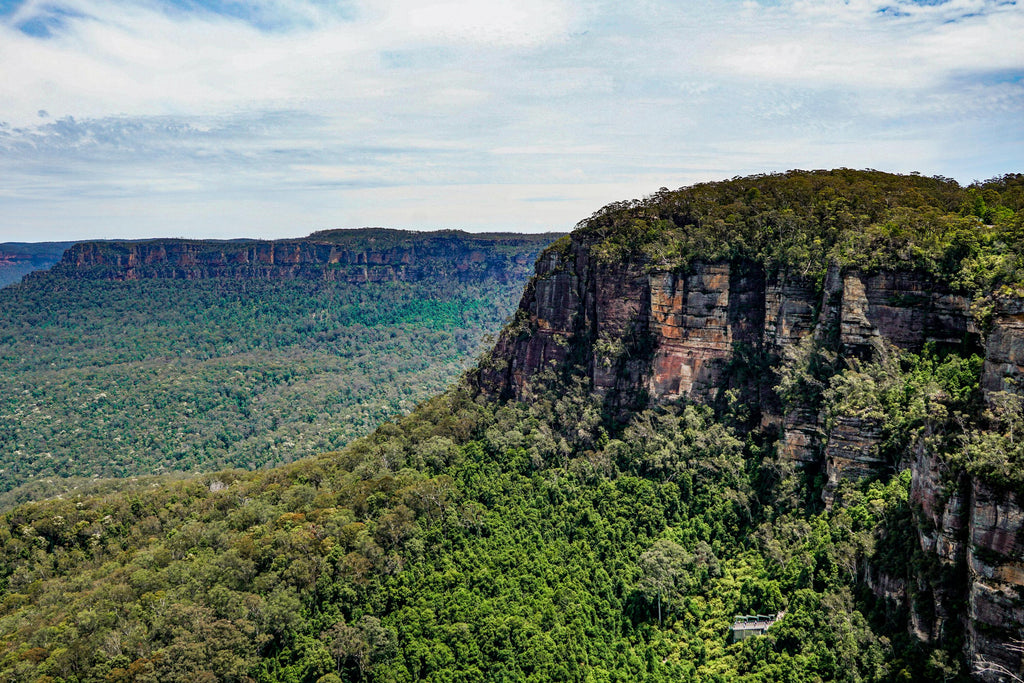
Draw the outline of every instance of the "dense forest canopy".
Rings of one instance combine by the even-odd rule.
[[[321,233],[332,242],[354,249],[423,248],[425,243],[454,239],[482,250],[482,265],[503,264],[461,280],[453,264],[418,277],[367,282],[329,281],[313,277],[252,278],[248,272],[186,281],[152,275],[122,282],[123,267],[64,264],[0,291],[0,506],[88,484],[91,480],[178,471],[267,466],[338,448],[394,415],[409,411],[421,400],[445,389],[481,349],[481,341],[497,331],[514,306],[537,252],[548,242],[545,236],[469,235],[454,232],[417,234],[403,231],[369,229]],[[125,243],[94,244],[101,255],[125,250]],[[199,249],[237,248],[240,243],[193,242]]]
[[[742,257],[821,278],[831,262],[871,269],[918,268],[941,278],[974,287],[987,287],[995,283],[1019,283],[1023,277],[1019,260],[1024,236],[1021,211],[1024,206],[1024,174],[1009,174],[963,188],[952,179],[843,169],[829,172],[794,172],[736,178],[728,182],[701,184],[675,191],[664,189],[644,199],[609,204],[577,226],[577,237],[593,242],[599,255],[608,259],[639,251],[655,268],[682,268],[695,259],[710,261]]]
[[[964,655],[976,638],[962,593],[947,606],[954,615],[934,639],[916,637],[907,620],[935,618],[933,596],[965,579],[964,566],[942,562],[919,541],[924,525],[909,459],[931,457],[951,499],[980,474],[1011,504],[1020,490],[1020,401],[1007,391],[994,409],[981,388],[984,350],[975,343],[910,351],[886,346],[869,358],[846,357],[821,334],[780,357],[758,348],[732,357],[729,380],[709,402],[680,397],[614,416],[573,362],[540,371],[528,401],[499,398],[478,385],[479,372],[344,448],[257,472],[232,469],[172,483],[147,482],[123,493],[78,494],[22,505],[4,515],[0,533],[0,671],[11,681],[608,681],[965,681],[985,663]],[[700,185],[605,208],[550,248],[554,254],[684,273],[697,260],[744,258],[796,272],[820,284],[829,266],[922,271],[977,298],[983,308],[1020,285],[1024,175],[1007,176],[963,189],[948,179],[841,170],[760,176]],[[852,417],[877,425],[876,459],[888,465],[876,476],[840,481],[823,504],[824,471],[789,461],[779,449],[781,424],[759,419],[751,395],[781,407],[814,402],[825,433]],[[732,643],[729,628],[736,614],[782,614],[766,635]],[[515,320],[505,335],[535,335],[543,322]],[[1013,560],[975,546],[973,558],[994,565]],[[991,627],[981,636],[1001,639],[1009,633]],[[481,369],[509,360],[486,356]]]

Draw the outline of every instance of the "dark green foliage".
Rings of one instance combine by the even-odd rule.
[[[219,278],[186,282],[156,279],[121,282],[74,279],[50,273],[1,290],[0,311],[0,494],[28,481],[22,490],[0,497],[6,504],[64,488],[60,483],[46,484],[46,479],[76,477],[122,477],[163,471],[265,466],[336,448],[449,385],[479,350],[482,338],[497,331],[514,306],[523,282],[486,280],[472,285],[441,279],[356,285],[295,279],[270,281]]]
[[[43,674],[71,680],[185,680],[201,669],[215,680],[319,681],[325,676],[374,681],[461,680],[895,680],[902,653],[862,615],[850,589],[860,560],[880,553],[876,534],[906,509],[907,476],[849,491],[847,508],[808,517],[795,510],[768,521],[751,499],[757,472],[744,464],[759,456],[706,408],[688,403],[644,412],[610,439],[550,426],[575,424],[597,404],[577,389],[548,395],[531,406],[479,403],[463,388],[424,403],[415,413],[337,452],[260,473],[231,471],[135,493],[31,504],[8,513],[0,530],[4,604],[0,614],[0,669],[12,680],[33,680]],[[788,615],[764,638],[730,645],[728,627],[734,614],[784,610]]]
[[[590,242],[598,259],[614,260],[643,253],[653,268],[685,269],[693,260],[716,261],[741,258],[763,263],[769,271],[782,270],[821,282],[830,263],[870,270],[921,270],[973,292],[991,292],[995,284],[1024,284],[1024,216],[1021,212],[1022,174],[1010,174],[963,189],[952,179],[841,169],[832,171],[802,171],[737,178],[727,182],[701,184],[675,191],[664,189],[644,199],[610,204],[579,225],[576,233]]]

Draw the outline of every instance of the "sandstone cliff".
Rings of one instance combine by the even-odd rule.
[[[166,239],[124,242],[93,242],[78,244],[68,250],[53,271],[72,277],[118,280],[157,278],[197,280],[215,277],[272,279],[279,278],[303,278],[356,283],[416,280],[428,277],[452,278],[463,281],[520,277],[531,268],[538,252],[558,235],[474,234],[452,231],[426,233],[381,229],[323,231],[301,239],[270,241],[236,240],[229,241]]]
[[[649,403],[686,398],[714,403],[726,388],[741,388],[752,402],[757,428],[776,436],[779,458],[822,473],[825,505],[839,504],[832,495],[841,481],[883,476],[908,467],[912,472],[911,497],[919,547],[932,571],[913,576],[892,576],[866,565],[863,579],[876,594],[909,609],[908,629],[922,640],[940,640],[966,633],[965,656],[970,663],[987,662],[1020,672],[1021,657],[1005,645],[1024,637],[1024,520],[1020,498],[960,473],[952,473],[921,442],[895,461],[879,454],[880,423],[857,414],[827,416],[821,403],[810,399],[784,408],[770,387],[777,376],[741,378],[731,363],[743,354],[758,353],[774,367],[805,343],[833,355],[839,365],[873,359],[892,347],[918,351],[927,343],[980,350],[986,358],[981,384],[986,392],[1019,391],[1024,373],[1024,305],[1017,299],[999,301],[986,335],[978,328],[969,296],[915,269],[865,271],[832,264],[819,282],[785,269],[772,270],[752,259],[693,260],[683,268],[667,269],[637,253],[614,259],[603,258],[586,234],[576,233],[542,254],[515,322],[499,336],[492,363],[481,368],[479,382],[485,391],[526,400],[560,371],[583,374],[613,416]]]
[[[683,272],[666,271],[642,262],[606,262],[594,256],[585,240],[577,239],[543,254],[521,303],[520,324],[503,333],[494,356],[509,360],[505,369],[486,373],[485,385],[520,397],[550,360],[565,361],[571,347],[597,392],[604,394],[616,389],[634,399],[641,395],[657,401],[685,396],[707,398],[728,380],[722,371],[737,347],[754,347],[779,356],[811,335],[848,357],[869,358],[883,341],[904,349],[919,350],[927,341],[956,345],[979,338],[967,298],[917,272],[863,273],[831,266],[820,290],[804,278],[787,272],[766,272],[763,266],[750,261],[691,262]],[[1009,317],[996,327],[1017,330],[1024,337],[1024,317]],[[991,363],[1024,371],[1024,359],[997,357]]]

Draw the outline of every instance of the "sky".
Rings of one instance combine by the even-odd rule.
[[[320,229],[369,226],[421,229],[566,231],[605,204],[707,180],[800,168],[866,168],[952,177],[964,184],[1024,169],[1024,3],[1001,0],[630,0],[350,0],[0,0],[0,242],[162,237],[295,237]]]

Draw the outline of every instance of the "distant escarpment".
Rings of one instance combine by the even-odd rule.
[[[463,283],[495,278],[503,281],[520,277],[532,267],[536,252],[560,235],[556,233],[529,235],[506,233],[471,234],[459,231],[418,232],[387,229],[322,230],[306,238],[269,241],[245,240],[218,241],[212,240],[161,239],[138,241],[81,243],[68,250],[53,270],[57,274],[91,279],[130,280],[153,278],[197,280],[217,277],[266,279],[297,278],[356,283],[365,282],[413,281],[431,277],[454,278]]]
[[[858,559],[864,587],[905,615],[905,628],[919,640],[960,648],[973,674],[990,681],[1021,675],[1024,623],[1024,459],[1020,446],[1024,398],[1024,175],[1007,176],[965,188],[948,179],[841,170],[752,177],[696,186],[606,207],[543,253],[513,323],[505,329],[476,380],[486,393],[524,400],[573,375],[584,377],[611,420],[624,419],[642,407],[678,401],[707,402],[765,446],[774,471],[793,472],[827,508],[839,508],[856,485],[910,471],[909,511],[914,533],[901,546],[894,533],[879,532],[876,550]]]
[[[75,243],[69,242],[12,243],[0,243],[0,287],[19,281],[25,275],[31,272],[48,268],[59,262],[65,250]]]

